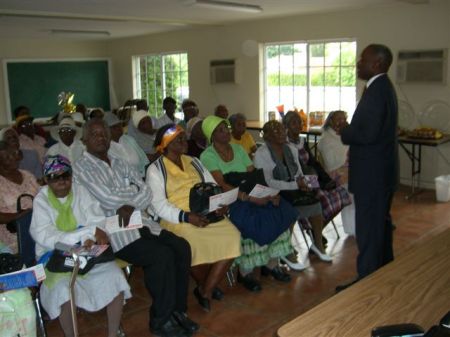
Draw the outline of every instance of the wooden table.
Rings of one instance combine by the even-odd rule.
[[[430,239],[422,240],[392,262],[361,281],[334,296],[278,329],[278,336],[283,337],[299,336],[312,337],[370,337],[372,328],[379,326],[403,323],[415,323],[427,330],[441,319],[450,309],[450,228]]]
[[[408,199],[416,195],[419,191],[421,167],[422,157],[422,146],[435,147],[446,143],[450,141],[450,135],[445,135],[439,139],[420,139],[407,137],[403,136],[399,136],[398,140],[401,147],[407,154],[411,162],[411,193],[405,197]],[[406,145],[412,146],[410,151]]]

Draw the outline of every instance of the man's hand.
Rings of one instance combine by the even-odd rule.
[[[102,230],[98,228],[96,228],[95,236],[97,244],[102,245],[107,244],[109,243],[109,239],[106,233]]]
[[[188,215],[188,219],[190,224],[194,225],[194,226],[202,228],[207,226],[209,224],[207,219],[206,217],[195,213],[189,212]]]
[[[126,205],[124,205],[118,209],[116,213],[117,215],[118,213],[119,227],[127,227],[129,223],[132,212],[133,214],[134,208],[133,206]]]

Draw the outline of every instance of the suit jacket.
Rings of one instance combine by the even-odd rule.
[[[398,146],[397,131],[398,109],[396,94],[393,86],[387,75],[385,74],[376,79],[365,91],[358,104],[350,125],[342,130],[341,138],[343,143],[349,146],[349,190],[355,194],[371,196],[371,191],[379,191],[394,190],[398,186],[399,178]]]

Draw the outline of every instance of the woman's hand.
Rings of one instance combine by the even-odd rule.
[[[270,196],[270,201],[271,201],[273,205],[278,207],[280,202],[280,198],[281,198],[279,194],[278,195],[272,196]]]
[[[188,219],[189,223],[197,227],[198,227],[202,228],[207,226],[208,225],[208,221],[207,218],[201,215],[195,213],[189,212],[188,215]]]
[[[261,198],[253,197],[249,197],[249,199],[248,200],[253,203],[260,206],[265,206],[271,199],[271,197],[267,196],[268,197]]]
[[[297,180],[297,184],[299,189],[302,191],[310,191],[310,187],[309,189],[308,185],[303,177],[299,177]]]
[[[228,205],[225,205],[215,211],[216,215],[220,216],[224,216],[228,211]]]
[[[86,249],[90,250],[91,248],[95,243],[93,240],[90,239],[86,240],[83,244],[83,245]]]
[[[95,236],[97,244],[102,245],[108,244],[109,243],[109,239],[106,233],[102,230],[97,227],[96,229]]]

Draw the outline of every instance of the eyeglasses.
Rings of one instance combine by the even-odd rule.
[[[48,182],[53,183],[59,181],[63,181],[70,180],[72,176],[72,172],[70,171],[57,175],[59,174],[51,174],[46,176]]]
[[[75,130],[71,129],[73,128],[64,127],[60,129],[59,132],[60,133],[75,133]]]

